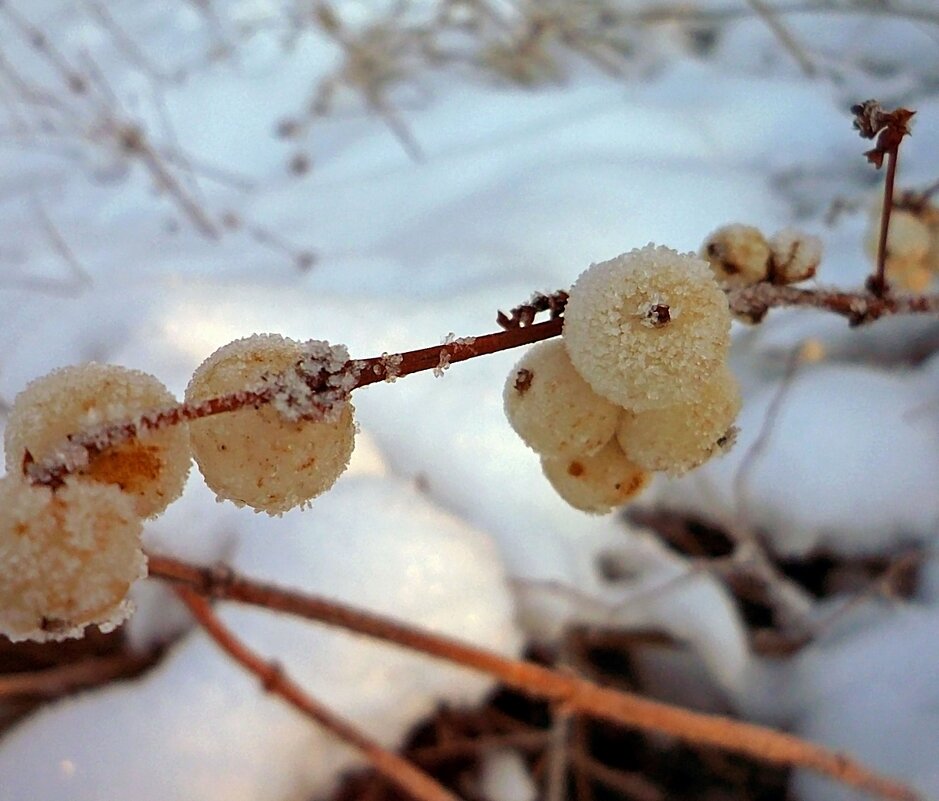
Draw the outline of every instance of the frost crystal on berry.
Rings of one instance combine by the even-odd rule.
[[[149,431],[147,426],[140,426],[140,435],[112,445],[105,433],[111,423],[139,420],[152,410],[173,406],[177,401],[159,380],[148,374],[118,366],[92,363],[59,369],[33,381],[15,398],[5,433],[6,468],[12,473],[21,470],[26,452],[36,462],[53,461],[100,483],[115,485],[133,498],[137,514],[143,517],[156,516],[182,493],[190,465],[189,442],[185,424]],[[69,435],[94,434],[96,430],[102,433],[93,452],[69,441]]]
[[[791,284],[806,280],[814,276],[822,258],[823,249],[821,240],[815,236],[809,235],[792,228],[785,228],[773,235],[769,242],[772,252],[772,281],[778,284]]]
[[[216,351],[198,368],[187,389],[186,400],[195,403],[214,396],[237,392],[248,386],[273,389],[274,403],[197,420],[190,427],[193,453],[207,485],[222,498],[276,515],[308,502],[329,488],[346,468],[353,448],[355,429],[352,406],[347,397],[355,378],[343,368],[349,358],[344,348],[319,342],[301,343],[272,334],[254,336],[232,342]],[[323,387],[312,391],[305,378],[318,376],[323,382]]]
[[[717,229],[707,237],[701,248],[701,257],[708,261],[718,281],[724,286],[731,288],[737,288],[750,285],[764,280],[767,276],[771,253],[770,245],[758,228],[739,224],[730,224]]]
[[[637,411],[692,400],[699,388],[727,358],[731,318],[725,294],[718,285],[707,263],[690,254],[680,254],[668,248],[650,245],[588,268],[575,282],[566,307],[563,338],[574,367],[598,394],[621,406]],[[668,322],[650,326],[650,310],[668,306]]]
[[[0,478],[0,632],[13,640],[53,640],[80,636],[83,627],[95,623],[105,631],[118,625],[131,611],[125,599],[131,583],[145,575],[146,560],[141,549],[141,523],[133,508],[133,499],[115,487],[72,475],[56,491],[44,486],[34,486],[15,474]]]
[[[725,448],[727,435],[740,409],[741,401],[737,382],[728,368],[722,365],[709,382],[700,387],[698,395],[690,401],[633,413],[627,411],[623,416],[616,433],[617,439],[627,457],[644,469],[679,475],[700,465]]]

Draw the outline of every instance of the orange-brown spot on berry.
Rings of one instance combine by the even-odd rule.
[[[633,497],[645,488],[651,478],[651,474],[641,470],[634,473],[624,482],[622,482],[616,486],[617,491],[619,492],[624,501]]]
[[[574,477],[578,477],[582,475],[585,471],[584,465],[578,461],[573,461],[569,463],[567,470],[568,474]]]
[[[115,484],[128,493],[143,493],[159,478],[163,463],[158,445],[146,444],[139,441],[133,441],[116,447],[110,448],[94,456],[85,472],[90,478],[103,483]]]

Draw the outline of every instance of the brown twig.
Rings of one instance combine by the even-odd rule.
[[[513,310],[510,317],[500,312],[498,321],[506,330],[475,337],[449,338],[442,344],[401,353],[347,361],[338,372],[352,374],[349,391],[381,381],[392,381],[403,376],[428,370],[439,374],[450,364],[541,341],[561,334],[566,295],[563,291],[549,295],[538,294],[528,303]],[[829,311],[847,317],[851,325],[858,325],[896,314],[939,314],[939,295],[897,296],[879,297],[871,293],[855,293],[821,289],[800,289],[763,283],[728,292],[731,311],[746,316],[762,317],[770,307],[810,307]],[[92,430],[74,433],[67,438],[68,450],[83,448],[91,456],[134,438],[142,433],[248,407],[258,407],[271,403],[284,386],[271,379],[263,388],[247,388],[241,391],[208,399],[199,403],[183,403],[149,412],[135,420],[105,425]],[[35,462],[29,454],[24,454],[23,471],[33,482],[57,487],[73,469],[59,460]],[[330,391],[329,381],[338,373],[319,369],[300,374],[313,394]],[[534,315],[541,311],[550,311],[552,319],[539,323],[533,323]]]
[[[562,315],[569,296],[567,291],[560,290],[548,295],[538,292],[534,293],[529,301],[513,308],[508,315],[499,310],[496,319],[499,326],[506,330],[516,328],[530,326],[539,312],[550,311],[552,319],[556,319]]]
[[[242,602],[320,622],[433,656],[490,675],[512,688],[586,715],[618,724],[668,735],[683,741],[712,746],[774,764],[789,765],[816,771],[851,787],[895,801],[914,801],[920,797],[908,786],[875,773],[849,757],[771,729],[715,715],[697,713],[632,694],[606,688],[579,677],[562,674],[532,662],[513,659],[321,597],[285,589],[244,578],[233,572],[195,566],[169,557],[149,555],[150,576],[190,589],[201,595]]]
[[[780,20],[776,11],[762,0],[747,0],[747,3],[776,37],[782,46],[792,57],[797,63],[805,76],[810,78],[816,76],[817,70],[811,59],[785,24]]]
[[[915,112],[902,107],[887,113],[877,100],[869,100],[852,107],[851,111],[855,114],[854,126],[863,138],[876,139],[875,147],[864,154],[878,170],[886,157],[887,165],[878,247],[876,272],[868,281],[868,287],[875,296],[882,297],[887,293],[888,287],[885,276],[889,224],[894,198],[894,187],[899,147],[904,137],[910,134],[909,123]]]
[[[0,699],[19,697],[44,698],[61,696],[80,689],[101,685],[123,677],[135,675],[155,661],[157,652],[143,653],[120,653],[111,656],[91,658],[42,670],[0,675]]]
[[[221,621],[204,598],[186,586],[177,586],[176,592],[198,623],[219,647],[246,670],[256,676],[266,692],[279,696],[289,704],[351,746],[359,750],[377,772],[412,797],[421,801],[459,801],[459,799],[427,774],[403,758],[385,749],[358,730],[353,724],[334,713],[303,690],[275,663],[266,661],[250,649],[230,630]]]
[[[939,314],[939,294],[879,297],[871,293],[847,292],[824,288],[802,289],[790,286],[776,286],[766,283],[760,283],[731,291],[727,295],[731,310],[742,315],[760,314],[772,307],[800,307],[824,310],[847,318],[851,327],[872,322],[886,316],[914,314]]]
[[[898,152],[896,145],[887,152],[887,166],[878,242],[876,273],[868,280],[868,288],[879,297],[883,297],[887,290],[886,271],[887,246],[890,220],[893,206],[894,187]]]
[[[425,370],[440,370],[448,364],[521,346],[559,335],[563,321],[558,318],[546,322],[480,336],[453,339],[439,345],[398,354],[348,361],[340,370],[352,372],[355,378],[353,389]],[[150,412],[136,419],[75,433],[67,438],[71,449],[84,448],[90,456],[130,440],[143,433],[249,407],[257,407],[271,403],[282,387],[274,380],[262,388],[249,389],[211,398],[198,403],[183,403]],[[55,487],[61,484],[72,469],[62,461],[36,462],[26,453],[23,467],[32,482]],[[313,392],[328,390],[327,382],[332,374],[323,371],[303,376]]]

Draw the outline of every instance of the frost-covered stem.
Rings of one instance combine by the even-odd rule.
[[[560,335],[563,323],[561,317],[528,326],[510,329],[476,337],[466,337],[439,345],[394,355],[354,361],[350,364],[359,372],[355,386],[360,387],[386,379],[399,377],[422,371],[438,369],[449,364],[529,344]]]
[[[826,288],[802,289],[790,286],[778,286],[763,282],[754,285],[730,291],[727,295],[731,310],[742,315],[759,317],[770,307],[805,307],[825,310],[846,317],[852,326],[870,323],[884,316],[914,314],[939,314],[939,295],[933,294],[879,297],[869,292],[847,292]]]
[[[505,330],[476,337],[457,338],[439,345],[400,353],[346,362],[338,372],[351,376],[345,391],[427,370],[439,371],[453,363],[530,344],[560,335],[564,324],[561,314],[567,296],[562,292],[551,296],[537,296],[545,302],[536,308],[530,304],[518,308],[537,311],[552,310],[552,319],[539,323],[522,323],[500,314],[500,322],[513,326]],[[868,292],[846,292],[828,289],[801,289],[764,283],[727,292],[731,310],[757,320],[771,307],[796,306],[817,308],[846,316],[852,326],[867,323],[888,315],[907,314],[939,314],[939,295],[898,296],[878,297]],[[196,404],[184,403],[153,411],[136,419],[72,434],[68,439],[69,450],[84,448],[89,457],[154,430],[248,407],[257,407],[270,403],[284,387],[275,380],[260,388],[246,388],[241,391],[208,399]],[[61,461],[35,462],[27,453],[22,470],[34,483],[57,486],[76,468]],[[328,379],[335,374],[321,370],[302,376],[313,393],[329,388]]]
[[[899,148],[899,144],[889,149],[886,155],[887,166],[885,179],[884,194],[879,233],[876,272],[870,279],[868,285],[872,293],[881,298],[885,295],[888,289],[885,272],[886,268],[887,246],[890,219],[893,206],[895,177]]]
[[[180,585],[175,591],[200,625],[216,644],[245,669],[256,676],[266,692],[279,696],[289,704],[345,742],[360,751],[376,771],[411,797],[420,801],[459,801],[459,799],[427,774],[403,758],[382,747],[366,736],[353,725],[314,699],[290,678],[278,664],[266,661],[245,645],[215,614],[208,601],[191,589]]]
[[[271,387],[260,391],[249,390],[211,398],[198,403],[182,403],[142,415],[136,419],[102,426],[69,435],[66,442],[73,448],[82,448],[91,456],[136,438],[148,432],[222,413],[235,411],[249,406],[259,406],[268,403],[273,399],[275,388]],[[58,487],[74,468],[62,461],[34,462],[28,451],[24,457],[23,472],[35,483]]]
[[[875,773],[849,757],[768,728],[715,715],[697,713],[629,693],[606,688],[579,677],[557,672],[532,662],[513,659],[331,600],[247,579],[230,571],[199,567],[169,557],[149,555],[149,575],[186,587],[200,594],[254,605],[338,627],[435,657],[490,675],[512,688],[559,705],[577,713],[639,729],[658,732],[687,742],[712,746],[771,763],[809,769],[828,776],[844,784],[895,801],[917,801],[920,797],[905,785]]]
[[[347,362],[338,372],[352,376],[347,391],[377,382],[428,370],[440,370],[453,363],[532,343],[560,335],[563,319],[557,319],[480,336],[456,339],[436,346],[400,353]],[[133,439],[147,432],[245,408],[262,406],[271,402],[283,387],[276,381],[272,381],[262,388],[250,389],[215,397],[196,403],[183,403],[150,412],[132,420],[74,433],[67,438],[68,450],[84,449],[89,457]],[[58,487],[75,468],[61,461],[35,462],[27,453],[22,471],[35,483]],[[315,374],[307,374],[303,378],[314,392],[328,389],[329,372],[321,371]]]

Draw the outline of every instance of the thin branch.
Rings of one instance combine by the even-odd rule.
[[[176,592],[198,623],[219,647],[246,670],[256,676],[265,691],[277,696],[348,744],[359,750],[377,772],[412,797],[421,801],[459,801],[459,799],[427,774],[403,758],[385,749],[365,735],[350,722],[334,713],[307,693],[287,675],[278,664],[266,661],[250,649],[221,621],[204,598],[186,586],[177,586]]]
[[[781,414],[784,401],[791,390],[801,362],[801,348],[795,348],[789,357],[785,373],[768,407],[757,436],[742,457],[733,480],[733,494],[735,502],[733,521],[726,531],[736,542],[732,556],[729,578],[732,586],[735,566],[741,566],[748,580],[759,587],[779,624],[786,632],[787,639],[794,641],[808,640],[810,628],[809,617],[814,604],[810,594],[778,568],[764,545],[755,534],[749,520],[749,484],[755,464],[765,452]]]
[[[123,653],[112,656],[86,659],[78,662],[37,671],[0,675],[0,699],[19,697],[47,698],[61,696],[80,689],[102,685],[113,680],[137,674],[155,661],[157,654],[153,652],[145,654]]]
[[[872,99],[853,106],[851,110],[855,117],[853,125],[863,139],[876,139],[875,147],[865,153],[866,159],[879,170],[886,157],[887,167],[879,235],[876,270],[867,283],[868,289],[878,297],[882,297],[889,291],[885,275],[886,269],[887,247],[890,219],[894,201],[894,186],[900,143],[910,132],[909,123],[916,112],[900,107],[888,113],[878,101]]]
[[[835,3],[824,0],[808,0],[804,2],[792,2],[774,6],[773,11],[777,16],[807,14],[855,15],[875,17],[892,17],[939,25],[939,12],[923,8],[905,7],[867,2],[852,4]],[[634,13],[633,20],[643,24],[657,24],[677,22],[712,23],[723,23],[754,16],[756,12],[752,7],[731,6],[708,8],[699,8],[692,5],[677,3],[650,8]]]
[[[878,242],[876,271],[869,284],[871,291],[878,296],[883,296],[888,288],[886,277],[886,267],[889,227],[893,206],[895,179],[899,149],[897,145],[887,152],[887,166]]]
[[[532,343],[559,335],[564,321],[558,318],[541,323],[480,336],[452,339],[439,345],[402,353],[345,362],[339,372],[351,372],[355,379],[352,389],[414,373],[428,370],[441,371],[452,363]],[[248,407],[258,407],[271,403],[283,387],[275,380],[261,388],[250,389],[211,398],[198,403],[183,403],[156,410],[132,420],[75,433],[68,437],[69,449],[82,448],[91,456],[137,437],[142,433]],[[36,462],[27,454],[23,464],[24,472],[33,482],[57,487],[74,468],[61,461]],[[328,380],[335,374],[321,371],[303,376],[313,393],[329,390]]]
[[[537,294],[530,303],[514,309],[511,317],[499,312],[498,321],[506,330],[475,337],[449,338],[443,344],[401,353],[348,361],[336,372],[323,369],[300,374],[312,394],[330,390],[330,380],[339,374],[351,374],[353,378],[348,391],[381,381],[390,381],[413,373],[432,370],[438,375],[453,363],[545,340],[561,334],[566,293],[560,292],[551,295]],[[868,292],[847,292],[823,289],[801,289],[762,283],[728,292],[728,301],[733,312],[756,319],[761,318],[770,307],[808,307],[826,310],[846,317],[853,326],[871,322],[885,316],[899,314],[939,314],[939,295],[894,296],[880,297]],[[91,456],[136,437],[142,433],[210,416],[268,404],[285,388],[279,381],[272,380],[261,388],[252,388],[208,399],[197,404],[185,403],[155,410],[136,419],[73,434],[67,438],[70,449],[83,448]],[[36,462],[27,454],[22,468],[34,483],[58,486],[74,468],[58,461]],[[538,311],[551,311],[552,319],[539,323],[532,323]]]
[[[783,24],[775,10],[761,0],[747,0],[747,3],[763,21],[779,41],[782,46],[793,58],[798,64],[803,73],[808,77],[814,77],[818,71],[802,46],[798,43],[788,27]]]
[[[776,286],[765,283],[757,284],[728,292],[731,311],[743,315],[760,314],[772,307],[801,307],[825,310],[847,318],[851,326],[855,326],[872,322],[886,316],[916,314],[939,314],[939,294],[910,295],[879,297],[870,293],[847,292],[824,288],[802,289],[790,286]]]
[[[852,787],[896,801],[915,801],[920,797],[908,786],[874,772],[849,757],[812,744],[791,735],[720,716],[697,713],[632,694],[605,688],[579,677],[558,673],[535,663],[510,658],[321,597],[292,591],[244,578],[231,571],[197,567],[169,557],[149,555],[150,576],[188,588],[201,595],[247,603],[313,620],[407,648],[490,675],[512,688],[583,714],[626,726],[662,733],[683,741],[713,746],[770,763],[810,769]]]
[[[86,288],[92,286],[94,282],[56,226],[41,202],[36,197],[34,201],[37,215],[54,249],[71,270],[76,286]]]
[[[571,708],[566,705],[555,705],[553,709],[553,718],[548,734],[546,755],[546,773],[544,783],[544,801],[566,801],[568,781],[570,746],[573,723],[576,717]],[[557,665],[562,671],[575,675],[570,666],[570,634],[562,640],[561,653]]]

